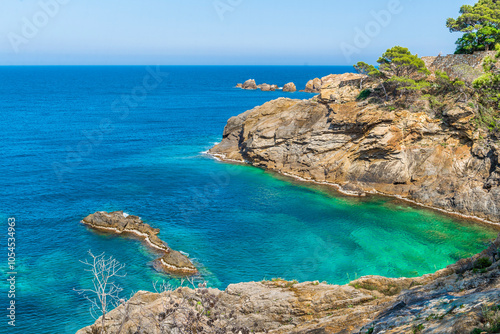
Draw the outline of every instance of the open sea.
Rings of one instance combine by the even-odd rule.
[[[306,93],[244,91],[233,87],[252,77],[258,82],[282,85],[293,80],[301,90],[311,78],[352,71],[352,67],[288,67],[242,66],[228,67],[178,66],[154,67],[0,67],[0,269],[2,273],[0,294],[0,333],[30,333],[45,334],[74,333],[80,328],[93,323],[88,302],[73,290],[90,286],[91,278],[81,262],[89,252],[110,254],[126,265],[126,277],[120,280],[124,298],[139,290],[153,290],[153,282],[166,280],[177,286],[178,278],[155,272],[150,263],[156,257],[140,241],[95,233],[79,223],[81,219],[93,212],[122,210],[141,217],[146,222],[161,229],[160,237],[174,249],[188,253],[202,271],[198,281],[207,281],[209,286],[223,289],[232,283],[281,277],[289,280],[308,281],[318,280],[342,285],[362,275],[415,276],[430,273],[480,251],[497,232],[490,227],[412,205],[395,199],[376,196],[361,198],[346,197],[327,187],[305,183],[251,167],[221,163],[203,154],[220,139],[227,119],[272,99],[284,96],[301,100],[313,97]],[[16,328],[7,325],[8,290],[7,227],[8,217],[16,220],[15,276]]]

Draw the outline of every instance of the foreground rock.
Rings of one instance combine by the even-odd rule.
[[[146,243],[162,256],[154,262],[155,267],[167,272],[177,274],[185,274],[192,275],[198,272],[196,268],[189,259],[188,257],[177,251],[173,250],[157,236],[160,231],[143,222],[138,216],[128,215],[121,211],[108,213],[106,212],[97,212],[88,216],[82,220],[83,224],[97,230],[114,234],[132,234],[138,236],[146,241]]]
[[[435,273],[416,278],[387,278],[375,276],[364,277],[343,286],[322,284],[318,282],[301,283],[279,280],[234,284],[223,291],[201,288],[195,289],[181,288],[160,293],[139,292],[130,300],[108,314],[108,333],[139,333],[174,333],[178,332],[193,333],[192,328],[202,333],[264,333],[425,333],[469,333],[476,328],[483,330],[493,326],[491,313],[484,311],[491,309],[498,316],[500,300],[500,266],[498,250],[500,246],[500,239],[496,239],[487,250],[471,258],[459,262]],[[80,330],[77,334],[92,333],[92,326]]]
[[[318,95],[310,100],[277,99],[230,119],[225,128],[222,141],[208,152],[215,156],[240,161],[307,180],[339,185],[343,191],[355,194],[376,193],[402,197],[425,205],[470,216],[484,218],[494,222],[500,222],[500,145],[491,141],[483,130],[477,128],[472,120],[476,112],[466,103],[452,101],[442,110],[433,110],[426,99],[418,101],[408,108],[389,107],[381,103],[358,102],[360,77],[348,74],[328,76]]]

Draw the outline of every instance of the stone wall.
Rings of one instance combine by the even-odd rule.
[[[493,57],[496,55],[496,51],[480,51],[473,54],[455,54],[443,56],[423,57],[422,58],[428,68],[432,73],[438,70],[446,72],[451,78],[461,77],[457,72],[457,67],[463,67],[465,65],[475,71],[475,75],[472,77],[476,77],[484,73],[482,66],[484,59],[488,56]]]

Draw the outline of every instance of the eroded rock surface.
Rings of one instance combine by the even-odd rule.
[[[82,223],[94,229],[108,233],[119,234],[132,234],[137,236],[144,240],[149,246],[163,256],[154,261],[155,267],[170,273],[181,274],[197,274],[197,270],[188,257],[177,251],[173,250],[163,241],[157,236],[161,230],[152,227],[142,221],[140,217],[126,214],[121,210],[116,212],[97,212],[86,217],[82,221]]]

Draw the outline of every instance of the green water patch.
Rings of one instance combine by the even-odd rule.
[[[429,209],[394,198],[372,195],[360,198],[342,195],[330,187],[303,182],[250,167],[240,166],[245,172],[243,177],[253,184],[252,191],[245,195],[246,200],[259,205],[234,208],[227,213],[234,217],[243,217],[239,225],[245,225],[232,237],[237,240],[238,248],[245,246],[247,241],[239,238],[239,233],[258,241],[258,245],[249,246],[253,251],[247,252],[252,260],[234,261],[235,265],[246,263],[245,267],[257,267],[261,269],[260,275],[268,277],[283,277],[287,279],[310,280],[319,279],[334,283],[345,283],[354,277],[366,275],[381,275],[391,277],[413,277],[435,272],[460,259],[480,252],[498,233],[498,229],[490,225]]]

